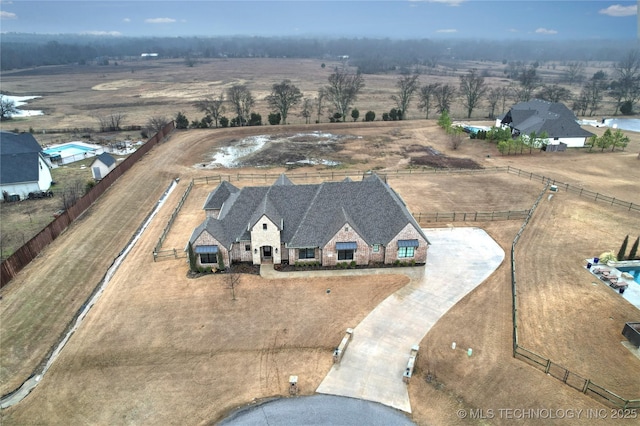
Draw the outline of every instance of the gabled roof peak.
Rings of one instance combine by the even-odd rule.
[[[273,186],[277,186],[294,185],[294,184],[283,172],[274,183]]]

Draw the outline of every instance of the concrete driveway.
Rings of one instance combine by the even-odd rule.
[[[374,401],[410,413],[411,407],[406,384],[402,380],[412,346],[419,343],[438,319],[460,300],[493,273],[504,259],[504,250],[484,231],[477,228],[439,228],[424,230],[431,243],[426,267],[415,274],[413,269],[410,283],[387,298],[379,305],[359,324],[355,327],[353,337],[339,365],[334,365],[318,388],[317,392]]]

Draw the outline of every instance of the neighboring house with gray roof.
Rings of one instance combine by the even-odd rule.
[[[283,174],[273,185],[264,187],[246,187],[239,189],[225,181],[210,193],[204,206],[206,217],[204,222],[194,230],[189,240],[196,255],[198,265],[217,267],[220,257],[226,266],[233,262],[248,262],[259,264],[265,261],[275,263],[319,263],[330,266],[345,262],[361,265],[401,262],[425,264],[429,241],[399,195],[374,173],[358,182],[349,180],[316,184],[295,185]]]
[[[527,136],[535,132],[538,136],[544,132],[548,135],[546,145],[559,145],[563,144],[567,147],[583,147],[587,140],[594,134],[585,130],[577,123],[577,119],[573,112],[567,108],[564,104],[545,101],[536,99],[526,102],[522,102],[513,106],[505,116],[497,120],[496,126],[510,127],[515,138],[520,135]]]
[[[52,177],[49,166],[43,155],[41,147],[31,133],[23,133],[19,134],[3,131],[0,134],[0,189],[3,195],[2,200],[5,194],[13,200],[28,198],[29,193],[49,191],[52,181]]]
[[[91,169],[93,178],[97,181],[102,179],[112,170],[116,167],[116,160],[112,156],[107,153],[103,152],[95,158],[91,165]]]

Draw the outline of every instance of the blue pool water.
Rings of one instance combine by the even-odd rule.
[[[65,144],[54,147],[48,148],[43,150],[43,154],[44,153],[48,155],[63,154],[64,157],[91,152],[95,151],[95,148],[88,147],[71,143]]]
[[[468,126],[464,126],[464,129],[468,131],[470,133],[476,134],[479,131],[487,131],[491,129],[490,127],[484,126],[472,126],[466,125]]]
[[[622,272],[626,272],[630,274],[634,277],[634,281],[639,284],[640,284],[640,267],[619,267],[615,269],[617,269]]]

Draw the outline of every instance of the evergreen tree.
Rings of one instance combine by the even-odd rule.
[[[191,242],[189,242],[188,245],[188,253],[190,269],[191,272],[196,272],[197,270],[196,258],[193,249]]]
[[[637,251],[638,251],[638,247],[640,243],[640,237],[637,237],[637,238],[631,248],[628,255],[627,260],[634,260],[638,258]]]
[[[452,123],[452,122],[447,110],[443,110],[437,123],[439,127],[444,128],[442,129],[447,130],[451,127]]]
[[[182,112],[178,112],[175,119],[175,124],[177,129],[187,129],[189,125],[189,121],[185,115]]]
[[[628,243],[629,236],[627,235],[624,240],[617,255],[617,259],[620,261],[624,260],[625,256],[625,254]]]

